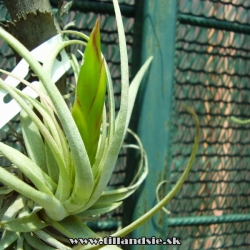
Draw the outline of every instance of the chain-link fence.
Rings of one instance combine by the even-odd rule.
[[[182,104],[188,105],[194,108],[200,119],[201,137],[196,162],[183,186],[178,194],[170,204],[169,208],[171,212],[168,235],[177,235],[182,239],[183,244],[179,249],[247,249],[250,244],[249,210],[250,206],[249,193],[250,176],[249,172],[250,154],[250,125],[238,125],[230,120],[231,115],[243,119],[249,118],[250,92],[249,84],[250,70],[250,34],[249,17],[250,1],[207,1],[195,0],[191,1],[181,0],[178,6],[178,22],[176,36],[176,49],[175,92],[175,114],[173,128],[172,151],[171,186],[175,183],[188,157],[195,133],[192,119],[186,114],[179,112]],[[217,220],[215,216],[224,216]]]

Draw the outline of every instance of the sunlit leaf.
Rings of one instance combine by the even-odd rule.
[[[9,246],[19,238],[19,233],[17,232],[13,232],[5,230],[3,233],[2,237],[1,238],[0,245],[0,249],[5,249]]]
[[[24,236],[25,240],[29,243],[29,245],[36,249],[41,250],[55,250],[55,248],[49,246],[39,239],[36,235],[32,234],[32,235],[29,233],[25,233]]]
[[[70,238],[84,237],[87,238],[100,238],[97,234],[92,231],[86,224],[82,222],[82,220],[78,217],[74,215],[69,216],[61,221],[56,222],[56,221],[51,220],[47,217],[46,219],[46,215],[43,215],[45,220],[46,221],[53,227],[61,233],[66,236]]]
[[[37,214],[38,213],[32,213],[28,215],[23,217],[10,220],[6,221],[1,221],[0,223],[0,227],[7,230],[17,232],[29,232],[41,229],[47,226],[47,224],[41,220]]]

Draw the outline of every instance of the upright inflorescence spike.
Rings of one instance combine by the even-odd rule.
[[[80,133],[90,160],[91,165],[93,166],[97,150],[100,133],[100,128],[102,120],[102,113],[105,99],[106,83],[106,73],[105,69],[104,60],[101,55],[100,30],[99,17],[96,22],[95,26],[92,32],[84,53],[84,60],[83,64],[80,69],[76,90],[76,96],[74,104],[72,110],[72,115],[76,123]]]

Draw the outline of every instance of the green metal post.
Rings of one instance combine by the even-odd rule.
[[[146,78],[142,84],[137,102],[136,110],[136,117],[132,118],[137,120],[137,133],[141,139],[148,156],[149,164],[149,174],[144,184],[143,188],[129,208],[133,210],[132,221],[142,215],[156,204],[156,190],[158,183],[169,178],[170,171],[169,168],[170,163],[171,129],[171,120],[173,107],[172,106],[174,98],[173,94],[174,78],[174,62],[175,40],[175,33],[177,13],[177,1],[173,0],[146,0],[141,10],[143,14],[141,26],[142,32],[142,39],[140,51],[133,49],[134,54],[138,55],[141,54],[141,63],[145,62],[148,57],[152,55],[155,56]],[[129,237],[134,237],[139,238],[144,236],[149,238],[153,236],[166,239],[167,233],[167,214],[160,212],[148,222],[132,233]],[[130,249],[166,249],[166,246],[148,246],[131,246]]]

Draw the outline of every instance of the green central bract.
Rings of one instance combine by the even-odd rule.
[[[99,140],[102,117],[103,108],[104,104],[106,87],[106,73],[104,61],[101,57],[100,31],[99,24],[99,19],[97,19],[95,26],[91,34],[86,47],[84,55],[84,62],[80,69],[76,89],[76,95],[74,104],[72,110],[72,115],[75,121],[80,133],[86,149],[91,165],[93,165],[95,158]]]

